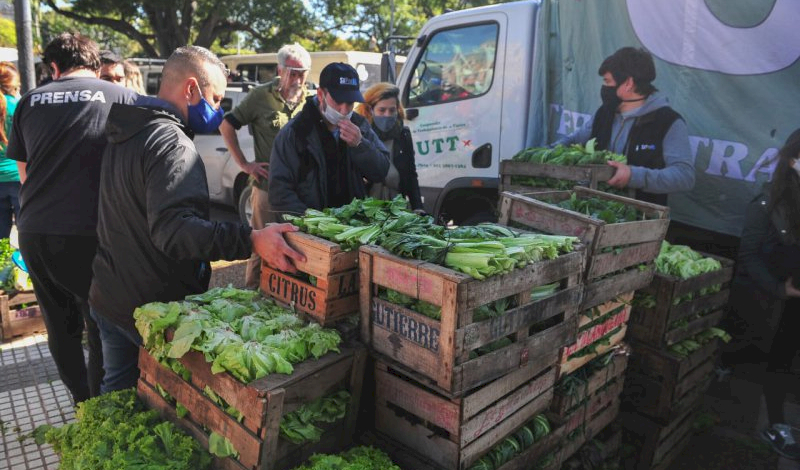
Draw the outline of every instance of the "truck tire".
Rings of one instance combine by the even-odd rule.
[[[252,191],[252,186],[248,184],[242,190],[239,196],[237,207],[239,216],[241,221],[249,225],[252,225],[251,220],[252,220],[253,210],[251,201]]]
[[[462,221],[462,225],[468,226],[469,225],[476,225],[480,223],[489,222],[496,223],[498,219],[496,214],[492,211],[480,211],[469,216]]]

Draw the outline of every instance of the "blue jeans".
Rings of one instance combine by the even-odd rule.
[[[10,234],[13,222],[18,217],[20,208],[19,201],[20,182],[0,182],[0,238],[8,238]]]
[[[131,332],[117,325],[107,318],[100,314],[92,307],[89,312],[98,326],[102,343],[104,376],[100,388],[101,394],[136,387],[139,375],[138,362],[139,347],[142,343],[142,337],[136,332]]]

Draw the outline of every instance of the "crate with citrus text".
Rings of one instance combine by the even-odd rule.
[[[260,286],[263,293],[303,313],[324,326],[329,326],[346,316],[358,313],[359,305],[358,291],[359,277],[357,266],[358,258],[358,251],[343,251],[339,244],[301,232],[290,232],[284,234],[287,244],[307,257],[305,262],[295,262],[299,275],[283,272],[263,262]]]
[[[316,360],[308,360],[295,365],[291,375],[275,373],[245,384],[226,372],[214,374],[200,351],[190,351],[179,359],[181,367],[190,374],[187,379],[160,363],[144,349],[140,349],[139,360],[140,376],[137,391],[142,400],[166,418],[181,426],[208,448],[213,433],[228,441],[238,456],[217,459],[217,467],[226,470],[282,470],[292,468],[316,452],[338,452],[348,445],[353,437],[359,406],[366,351],[362,348],[343,348],[341,353],[329,353]],[[321,432],[317,439],[310,438],[305,442],[294,441],[284,433],[282,425],[297,422],[289,418],[296,411],[330,397],[345,406],[344,416],[330,423],[313,423]]]
[[[582,292],[581,274],[584,261],[583,247],[554,259],[537,262],[507,273],[480,280],[441,266],[426,262],[400,258],[379,247],[361,246],[360,253],[361,338],[374,352],[393,361],[408,375],[448,396],[458,396],[532,363],[537,365],[531,373],[537,373],[555,364],[558,358],[558,348],[574,341],[576,315]],[[476,309],[497,301],[508,302],[509,307],[496,316],[475,320]],[[380,295],[388,288],[408,298],[425,303],[429,308],[403,306]],[[541,299],[532,294],[533,288],[553,284],[555,291]]]
[[[554,191],[523,195],[506,192],[501,194],[499,222],[504,225],[521,226],[525,229],[559,235],[577,236],[587,248],[586,268],[584,276],[586,283],[582,307],[590,308],[611,300],[623,293],[637,290],[650,284],[654,270],[653,260],[657,257],[669,223],[667,207],[657,205],[582,187],[576,187],[570,191]],[[598,218],[560,207],[556,204],[570,200],[612,205],[637,214],[637,219],[625,222],[608,223]]]

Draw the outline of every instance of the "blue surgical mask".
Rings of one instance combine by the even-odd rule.
[[[201,94],[201,100],[197,105],[188,104],[188,120],[189,126],[196,134],[206,134],[213,133],[220,125],[224,117],[224,113],[221,108],[215,109]]]
[[[373,116],[373,122],[376,128],[383,132],[387,132],[393,128],[396,124],[397,120],[397,115],[391,116]]]

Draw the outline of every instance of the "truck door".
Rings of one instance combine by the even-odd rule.
[[[463,16],[449,22],[443,19],[428,31],[423,31],[421,46],[409,60],[416,61],[409,72],[400,77],[404,104],[407,110],[407,125],[411,128],[415,147],[417,172],[427,211],[440,211],[444,197],[442,189],[446,187],[448,191],[461,187],[496,185],[498,174],[498,158],[503,106],[503,80],[505,37],[507,18],[503,12],[482,13],[473,23]]]

